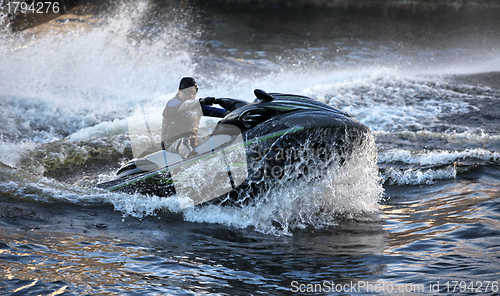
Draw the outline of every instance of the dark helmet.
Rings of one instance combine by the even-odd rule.
[[[197,86],[195,79],[191,77],[185,77],[181,79],[179,86],[179,90],[180,90],[194,86],[197,90],[198,89]]]

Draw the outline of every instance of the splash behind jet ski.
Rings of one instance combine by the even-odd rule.
[[[266,189],[266,185],[282,178],[292,170],[299,176],[318,166],[326,167],[333,162],[344,162],[350,155],[354,145],[358,144],[370,134],[370,129],[339,109],[299,95],[268,93],[258,89],[254,91],[256,98],[253,103],[234,99],[219,99],[217,103],[230,112],[217,125],[209,138],[197,146],[189,157],[185,158],[178,154],[161,150],[140,158],[133,159],[119,169],[114,180],[98,184],[96,187],[113,191],[170,197],[176,195],[182,208],[205,203],[236,203],[241,202],[242,191],[247,193]]]

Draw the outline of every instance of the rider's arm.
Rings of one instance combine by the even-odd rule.
[[[193,110],[195,110],[198,108],[200,108],[200,104],[198,100],[186,100],[188,101],[181,102],[180,105],[177,110],[181,112]]]

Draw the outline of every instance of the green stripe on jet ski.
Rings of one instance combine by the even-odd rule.
[[[298,108],[297,106],[289,105],[286,106],[292,106],[294,107],[289,107],[275,106],[270,107],[276,109],[290,110],[294,110]],[[307,106],[305,106],[301,105],[300,108],[313,109],[318,109],[318,108]]]

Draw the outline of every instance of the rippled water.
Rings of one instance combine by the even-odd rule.
[[[232,295],[309,293],[370,294],[497,294],[500,277],[500,134],[500,88],[499,23],[495,9],[423,15],[384,16],[343,10],[223,11],[204,6],[193,9],[162,3],[137,1],[112,7],[85,5],[53,22],[18,33],[0,32],[0,132],[0,295],[227,294]],[[253,88],[305,95],[347,111],[371,129],[375,139],[342,168],[328,171],[324,180],[318,183],[291,181],[257,197],[257,203],[240,207],[211,206],[181,210],[173,201],[152,196],[111,193],[88,187],[96,182],[111,179],[115,170],[132,156],[128,130],[130,116],[139,106],[158,119],[167,100],[173,95],[181,76],[196,76],[201,95],[253,100]],[[378,161],[370,164],[370,154],[377,151]]]

